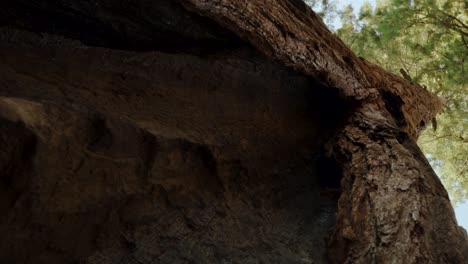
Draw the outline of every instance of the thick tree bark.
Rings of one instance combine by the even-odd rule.
[[[425,158],[413,140],[407,135],[377,116],[375,106],[367,105],[354,115],[350,122],[336,138],[333,147],[332,155],[343,164],[342,194],[339,203],[336,232],[333,236],[330,255],[334,263],[465,263],[467,255],[467,243],[466,232],[456,225],[455,217],[446,192]]]
[[[339,161],[343,168],[342,193],[339,204],[336,232],[333,238],[330,257],[335,263],[464,263],[468,258],[468,239],[463,229],[458,227],[446,191],[414,141],[425,124],[441,109],[438,100],[423,88],[396,77],[365,61],[360,62],[340,41],[330,33],[314,14],[298,1],[240,1],[203,1],[191,0],[189,6],[193,9],[231,27],[234,31],[248,39],[261,51],[309,75],[320,76],[317,72],[324,71],[327,77],[324,81],[333,88],[338,89],[345,95],[353,97],[362,102],[340,133],[330,142],[332,155]],[[301,13],[297,5],[304,9]]]
[[[47,263],[85,260],[89,263],[111,263],[117,260],[131,263],[172,262],[244,262],[313,263],[326,262],[324,239],[329,228],[334,227],[327,248],[330,263],[465,263],[468,258],[468,236],[457,224],[447,193],[415,142],[425,124],[442,109],[439,100],[426,90],[355,56],[340,40],[329,31],[317,15],[300,0],[191,0],[137,1],[130,5],[125,1],[21,1],[0,3],[0,112],[5,150],[0,158],[2,209],[7,213],[0,226],[12,241],[11,245],[0,244],[0,255],[17,261],[23,249]],[[315,181],[329,180],[331,167],[318,168],[316,157],[325,154],[341,167],[339,200],[327,195],[330,186]],[[65,243],[60,232],[76,235],[81,247]],[[20,246],[27,236],[32,236],[35,249]],[[51,237],[44,238],[44,230],[59,230]],[[41,238],[49,240],[46,246],[40,245]],[[77,225],[84,226],[85,233],[77,231]],[[118,175],[118,184],[108,175]],[[62,159],[66,161],[63,165],[52,165]],[[333,215],[337,201],[336,226]],[[25,125],[13,124],[18,119]]]
[[[327,76],[326,83],[346,95],[362,102],[345,126],[330,143],[330,151],[343,167],[342,193],[339,204],[336,232],[333,238],[330,257],[333,263],[464,263],[468,258],[468,240],[465,231],[457,225],[446,191],[415,142],[420,131],[425,125],[440,109],[439,101],[423,88],[396,77],[365,61],[361,62],[335,37],[325,27],[313,13],[297,1],[250,1],[240,4],[236,1],[223,0],[217,1],[203,1],[191,0],[191,8],[225,24],[251,41],[259,50],[307,74],[318,76],[317,71],[325,71]],[[303,13],[298,11],[297,4],[304,8]]]

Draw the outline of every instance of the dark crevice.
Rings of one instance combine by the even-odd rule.
[[[322,189],[332,189],[338,191],[340,190],[340,183],[342,176],[342,172],[340,164],[337,161],[330,157],[324,156],[326,155],[321,155],[317,162],[317,171],[319,178],[319,184]]]
[[[36,151],[38,140],[35,134],[27,128],[23,122],[14,122],[0,118],[0,198],[0,209],[4,212],[11,208],[20,196],[27,188],[32,168],[32,164]]]
[[[157,139],[152,135],[144,131],[142,134],[142,142],[144,150],[143,155],[142,169],[143,177],[147,182],[149,180],[148,179],[151,175],[151,170],[153,166],[154,162],[155,159],[158,153],[159,147]]]
[[[382,94],[383,101],[384,99],[386,109],[390,112],[395,119],[396,122],[398,126],[406,126],[406,122],[402,109],[403,104],[404,106],[404,102],[401,97],[389,91],[384,91],[380,94]]]
[[[96,152],[100,150],[104,150],[110,148],[113,143],[113,136],[111,131],[108,127],[104,118],[100,117],[95,117],[92,121],[89,128],[88,133],[88,149],[94,152]]]
[[[309,114],[313,116],[321,129],[321,133],[327,138],[330,138],[334,132],[339,131],[340,128],[344,126],[350,115],[352,113],[360,106],[360,102],[351,98],[342,96],[338,89],[329,86],[320,81],[313,80],[312,89],[308,90],[307,93],[306,98],[310,98],[310,109]]]

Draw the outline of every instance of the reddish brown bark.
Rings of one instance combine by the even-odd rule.
[[[41,1],[20,0],[0,3],[0,141],[4,146],[0,152],[1,189],[0,207],[7,215],[0,223],[0,229],[8,241],[0,244],[0,255],[14,262],[35,263],[57,263],[84,261],[88,263],[175,263],[179,262],[288,263],[324,262],[324,238],[333,221],[335,197],[316,183],[314,162],[323,145],[342,170],[341,187],[336,223],[328,247],[330,263],[464,263],[468,257],[468,239],[465,231],[457,225],[446,191],[415,142],[424,126],[441,108],[439,100],[426,90],[355,56],[301,0],[181,0],[153,2],[149,1]]]
[[[455,217],[447,193],[414,141],[405,133],[397,129],[387,121],[377,118],[374,105],[366,105],[351,118],[350,122],[336,138],[333,148],[333,154],[343,165],[342,195],[339,202],[338,220],[335,234],[332,240],[330,256],[334,263],[462,263],[466,260],[468,242],[465,231],[456,224]]]
[[[465,231],[457,225],[447,193],[415,142],[421,129],[440,109],[441,105],[437,98],[421,87],[389,73],[370,63],[356,58],[348,48],[328,30],[315,14],[297,1],[278,0],[274,1],[239,1],[223,0],[213,1],[191,0],[184,2],[189,9],[216,20],[250,41],[257,49],[274,58],[309,75],[320,78],[333,89],[338,89],[343,94],[360,101],[360,105],[344,127],[330,143],[330,152],[343,167],[342,193],[339,204],[337,226],[331,245],[331,259],[333,263],[464,263],[468,258],[468,239]]]

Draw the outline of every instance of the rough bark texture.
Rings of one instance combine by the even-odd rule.
[[[89,1],[18,1],[0,2],[0,208],[3,216],[0,220],[0,259],[10,263],[412,263],[465,263],[468,258],[468,239],[465,231],[458,227],[446,192],[415,143],[421,129],[440,109],[440,102],[427,91],[356,56],[330,32],[315,14],[300,0],[242,1],[231,0]]]

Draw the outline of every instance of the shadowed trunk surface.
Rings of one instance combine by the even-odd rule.
[[[415,143],[421,129],[440,109],[440,102],[427,91],[357,57],[335,37],[303,2],[298,0],[244,1],[223,0],[153,1],[18,1],[0,2],[0,233],[0,261],[8,263],[465,263],[468,258],[468,242],[466,231],[458,227],[446,191]]]

